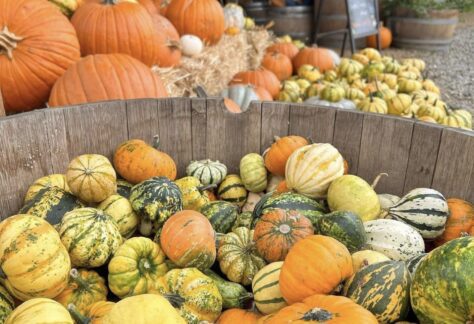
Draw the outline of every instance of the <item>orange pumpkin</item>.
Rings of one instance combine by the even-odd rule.
[[[235,309],[229,309],[223,312],[218,319],[216,324],[256,324],[258,320],[263,316],[253,310],[245,309],[239,309],[233,308]]]
[[[178,66],[180,63],[182,54],[180,47],[180,38],[178,33],[172,24],[164,17],[158,14],[151,16],[157,32],[156,38],[156,44],[158,48],[158,52],[155,63],[161,67],[169,67]]]
[[[133,184],[136,184],[153,177],[164,176],[172,180],[176,179],[176,165],[172,158],[167,154],[158,150],[159,144],[159,138],[155,137],[153,147],[141,140],[135,139],[130,140],[123,143],[116,149],[113,160],[114,167],[117,171],[124,179]]]
[[[255,87],[255,89],[254,90],[257,95],[261,101],[273,101],[273,98],[271,94],[265,88],[258,86],[260,87]]]
[[[285,136],[283,137],[275,137],[275,141],[264,155],[264,160],[266,168],[273,174],[281,176],[285,176],[285,169],[286,163],[290,155],[297,149],[301,147],[309,144],[305,138],[298,136]]]
[[[299,51],[299,52],[293,59],[293,65],[294,71],[298,71],[299,68],[303,65],[311,65],[318,68],[323,73],[328,70],[332,69],[334,67],[334,63],[333,58],[331,54],[328,50],[324,48],[314,47],[307,47]]]
[[[0,87],[3,97],[6,113],[25,111],[44,107],[54,83],[66,70],[69,66],[80,59],[80,49],[74,28],[63,14],[57,8],[46,1],[40,0],[0,0]]]
[[[49,103],[49,107],[57,107],[109,100],[145,98],[155,98],[168,97],[167,92],[162,81],[158,75],[154,73],[145,65],[139,61],[127,55],[121,54],[100,54],[85,57],[69,68],[63,76],[58,79],[53,88],[50,96]]]
[[[289,252],[282,267],[280,275],[280,288],[282,295],[288,304],[299,302],[310,296],[317,294],[328,294],[334,290],[339,284],[348,278],[353,274],[352,258],[349,252],[345,246],[334,238],[320,235],[311,235],[297,242]]]
[[[254,231],[254,239],[258,253],[269,263],[284,260],[288,253],[295,243],[308,236],[314,234],[314,230],[312,224],[306,217],[295,211],[288,211],[280,209],[275,209],[264,214],[256,224]]]
[[[447,199],[450,214],[447,221],[445,226],[445,230],[442,235],[435,240],[436,246],[439,246],[449,241],[460,237],[464,234],[469,233],[471,228],[474,224],[474,206],[468,202],[463,200],[454,198]]]
[[[273,72],[277,77],[281,81],[288,79],[293,73],[293,69],[291,60],[285,55],[278,52],[270,52],[265,55],[262,61],[262,66],[266,69]]]
[[[255,70],[252,70],[240,72],[235,75],[231,81],[229,85],[238,84],[251,84],[257,87],[262,87],[266,89],[271,95],[274,99],[278,96],[280,88],[280,82],[274,73],[265,69],[259,69]]]
[[[389,48],[392,42],[392,34],[390,29],[386,27],[382,26],[379,28],[380,38],[380,43],[381,49],[384,49]],[[373,48],[377,48],[377,46],[376,35],[372,35],[367,37],[366,42],[367,40],[367,46]]]
[[[215,232],[210,222],[205,216],[198,212],[190,210],[183,210],[170,217],[164,224],[160,237],[161,246],[167,257],[174,263],[180,267],[195,267],[201,270],[208,269],[215,261],[216,255]]]
[[[266,51],[270,53],[273,52],[277,52],[285,55],[292,60],[298,53],[299,51],[298,47],[292,43],[286,42],[282,42],[280,43],[276,43],[268,47]]]
[[[144,7],[148,12],[151,15],[158,14],[158,8],[152,0],[116,0],[117,4],[119,2],[125,2],[138,3]],[[105,1],[103,0],[83,0],[84,3],[97,3],[99,4]]]
[[[276,188],[276,192],[279,193],[289,192],[290,190],[287,186],[286,181],[284,180],[282,181],[278,184]]]
[[[285,307],[261,323],[268,324],[309,323],[342,324],[350,323],[353,324],[376,324],[379,322],[372,313],[348,298],[342,296],[324,295],[316,294],[305,299],[301,302]]]
[[[197,36],[204,42],[212,45],[217,43],[221,38],[224,33],[225,29],[224,12],[222,7],[217,0],[173,0],[168,6],[166,10],[166,16],[173,24],[181,35],[189,34]]]

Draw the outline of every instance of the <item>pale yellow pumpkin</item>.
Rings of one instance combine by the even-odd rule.
[[[26,202],[31,199],[41,190],[45,188],[57,187],[66,191],[70,193],[70,190],[67,184],[65,175],[61,174],[52,174],[38,179],[29,187],[24,200]]]
[[[379,252],[370,250],[362,250],[356,252],[352,254],[352,261],[354,270],[354,274],[355,273],[365,266],[376,263],[390,260],[390,258]]]
[[[405,115],[410,113],[411,111],[412,98],[409,95],[401,93],[392,98],[387,102],[388,108],[388,113],[394,115]]]
[[[55,324],[53,323],[62,324],[75,324],[67,309],[59,303],[51,299],[45,298],[34,298],[23,303],[12,312],[6,320],[5,324]]]

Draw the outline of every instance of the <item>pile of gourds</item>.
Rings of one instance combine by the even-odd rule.
[[[474,207],[461,199],[446,199],[434,189],[417,188],[400,197],[375,193],[376,179],[372,185],[357,176],[348,174],[348,164],[334,146],[324,143],[311,144],[304,138],[297,136],[278,137],[264,154],[250,153],[241,158],[238,174],[229,174],[226,166],[218,161],[204,160],[191,162],[186,169],[187,176],[177,179],[176,162],[166,153],[140,140],[127,140],[116,149],[112,162],[103,156],[95,154],[80,155],[71,161],[65,173],[49,175],[35,181],[26,192],[24,205],[17,214],[0,223],[0,323],[160,323],[164,324],[213,322],[222,324],[247,323],[287,323],[304,319],[309,322],[390,323],[418,318],[421,322],[466,323],[472,320],[474,301],[472,267],[474,261],[474,217]],[[438,246],[428,254],[424,243]]]

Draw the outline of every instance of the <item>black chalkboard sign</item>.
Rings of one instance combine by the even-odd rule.
[[[364,37],[370,35],[377,34],[378,30],[377,29],[378,22],[377,15],[377,3],[373,0],[347,0],[346,3],[350,16],[350,27],[352,31],[353,37],[357,38]]]

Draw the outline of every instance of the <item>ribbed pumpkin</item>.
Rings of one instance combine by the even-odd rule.
[[[449,241],[460,237],[464,234],[468,233],[471,227],[474,227],[474,206],[468,202],[464,200],[455,198],[451,198],[447,200],[449,211],[449,216],[445,225],[445,229],[441,236],[436,239],[436,245],[439,246]]]
[[[380,323],[392,323],[406,318],[409,308],[409,298],[410,276],[409,272],[404,262],[396,261],[385,261],[366,266],[357,272],[345,283],[344,290],[344,295],[365,308],[375,315],[377,319]]]
[[[101,210],[105,213],[113,218],[116,222],[120,233],[124,238],[128,238],[132,236],[135,232],[137,228],[140,220],[138,216],[133,210],[130,201],[126,198],[116,194],[111,196],[102,202],[97,208]]]
[[[228,279],[234,282],[238,282],[244,285],[249,285],[258,271],[265,266],[265,262],[256,252],[253,240],[253,231],[244,227],[239,227],[228,233],[220,240],[217,257],[221,271],[226,275]]]
[[[101,202],[116,192],[117,188],[116,179],[116,173],[109,160],[104,156],[96,154],[85,154],[73,159],[68,166],[66,177],[71,192],[82,200],[88,202]]]
[[[267,172],[265,166],[263,157],[259,154],[255,153],[249,153],[242,158],[240,162],[240,176],[245,187],[248,191],[256,193],[264,191],[267,185]]]
[[[0,286],[0,323],[4,323],[6,319],[13,310],[15,307],[15,303],[13,299],[10,295],[8,291],[2,286]]]
[[[199,37],[204,42],[213,45],[217,43],[224,33],[225,28],[224,11],[220,4],[215,0],[173,0],[168,6],[166,12],[166,17],[173,23],[180,35],[191,34]]]
[[[299,52],[293,59],[293,67],[296,72],[301,66],[306,64],[311,65],[318,68],[323,74],[327,70],[331,70],[334,66],[334,62],[332,56],[328,50],[324,48],[312,47],[306,47],[299,51]]]
[[[81,52],[83,56],[94,54],[105,54],[118,53],[127,54],[150,66],[157,62],[157,57],[159,49],[156,42],[157,34],[152,18],[146,9],[141,4],[126,1],[110,0],[104,0],[102,3],[96,3],[88,2],[78,8],[72,17],[71,21],[76,30],[81,48]],[[114,21],[121,23],[110,23]]]
[[[68,284],[66,288],[57,296],[56,295],[55,300],[67,308],[69,304],[73,304],[79,313],[84,313],[88,307],[96,302],[102,301],[106,301],[108,290],[105,284],[105,280],[95,271],[82,269],[71,269]]]
[[[244,206],[247,200],[248,193],[241,179],[238,175],[232,174],[231,175],[227,175],[219,186],[217,193],[220,199],[225,201],[230,202],[240,207]]]
[[[412,97],[406,94],[399,94],[394,97],[388,101],[388,113],[394,115],[398,115],[407,114],[410,110],[410,109],[412,102]]]
[[[344,245],[333,238],[320,235],[312,235],[296,243],[290,251],[287,256],[282,267],[280,275],[280,289],[284,298],[289,305],[299,302],[308,297],[318,293],[327,294],[334,290],[340,283],[350,277],[353,273],[352,259],[350,253]],[[304,263],[305,267],[301,267]]]
[[[39,191],[45,188],[56,187],[64,190],[65,191],[70,193],[70,190],[67,184],[66,176],[63,174],[50,174],[52,175],[45,176],[38,179],[29,187],[24,200],[25,204],[29,200],[33,198]]]
[[[49,99],[49,107],[55,107],[68,106],[100,101],[133,99],[142,98],[160,98],[168,96],[167,92],[161,79],[157,74],[152,72],[146,65],[135,59],[127,55],[121,54],[99,54],[85,57],[75,64],[70,67],[58,80],[55,84],[51,92]]]
[[[283,54],[275,51],[276,52],[267,52],[262,61],[262,66],[266,69],[274,73],[280,81],[286,80],[292,75],[293,71],[293,67],[290,58]]]
[[[257,222],[254,231],[253,239],[255,243],[258,253],[268,262],[283,261],[290,250],[296,242],[310,235],[314,235],[314,230],[312,224],[307,218],[295,211],[288,211],[280,209],[275,209],[263,215]]]
[[[200,182],[197,178],[190,176],[176,180],[178,181],[174,181],[181,191],[183,204],[183,209],[186,209],[198,211],[206,204],[210,202],[207,190],[215,186],[216,185],[202,186]]]
[[[296,47],[293,43],[289,42],[279,42],[273,44],[266,49],[267,53],[276,52],[280,53],[285,55],[292,60],[298,53],[299,51],[298,47]]]
[[[328,188],[331,182],[343,175],[344,169],[343,158],[336,148],[330,144],[323,144],[317,143],[304,146],[294,151],[288,159],[286,166],[285,178],[288,189],[293,190],[303,195],[313,198],[322,198],[326,196]]]
[[[399,88],[398,89],[400,93],[407,93],[409,94],[422,89],[422,85],[420,81],[412,79],[404,78],[400,78],[398,84]]]
[[[129,140],[121,144],[115,151],[113,161],[114,166],[119,174],[125,179],[131,183],[136,184],[151,178],[153,177],[164,176],[172,180],[176,179],[176,165],[172,158],[167,154],[159,150],[159,137],[155,136],[152,146],[141,140],[135,139]]]
[[[276,312],[287,305],[281,293],[279,285],[279,278],[283,261],[271,263],[261,269],[255,276],[252,282],[252,291],[254,295],[254,301],[257,308],[262,314],[270,314]]]
[[[37,0],[19,0],[15,1],[1,0],[0,6],[2,14],[0,18],[0,72],[0,82],[6,113],[19,112],[43,107],[55,82],[66,70],[69,66],[80,59],[80,50],[75,30],[66,17],[52,5],[45,1]]]
[[[216,258],[215,232],[207,218],[195,211],[185,210],[175,214],[165,222],[161,232],[160,239],[161,246],[167,257],[174,263],[182,268],[195,267],[201,270],[209,268],[214,262]]]
[[[343,58],[340,63],[337,69],[339,75],[346,77],[356,74],[360,73],[364,67],[361,63],[355,60],[347,58]]]
[[[239,323],[252,324],[256,324],[258,319],[262,316],[259,313],[252,310],[244,309],[229,309],[222,313],[215,324],[232,324]]]
[[[257,87],[262,87],[266,89],[270,93],[275,100],[279,94],[280,86],[280,82],[276,75],[272,72],[265,69],[258,69],[256,70],[252,70],[240,72],[235,75],[231,80],[230,85],[237,84],[251,84]]]
[[[202,207],[200,211],[203,215],[207,217],[215,231],[221,233],[226,233],[230,231],[237,217],[239,212],[239,208],[235,205],[229,202],[223,201],[212,201]]]
[[[215,184],[219,184],[223,180],[227,174],[227,167],[223,164],[218,161],[204,160],[198,161],[192,161],[186,169],[186,175],[198,178],[203,185]]]
[[[44,219],[53,225],[59,224],[65,213],[78,208],[84,207],[83,203],[74,196],[73,195],[58,187],[46,187],[37,192],[35,196],[26,202],[19,212],[21,214],[30,214]]]
[[[305,138],[298,136],[285,136],[283,137],[275,137],[275,141],[264,155],[264,160],[266,168],[273,174],[281,176],[285,176],[285,169],[286,163],[290,155],[297,149],[301,147],[309,144]]]
[[[129,296],[149,293],[154,286],[156,281],[167,272],[168,268],[165,262],[165,255],[160,246],[148,238],[142,237],[134,237],[126,241],[121,245],[113,256],[108,265],[108,282],[110,290],[118,297],[123,298]]]
[[[62,243],[68,251],[73,265],[83,267],[98,267],[105,264],[111,255],[113,255],[123,241],[119,231],[116,221],[110,216],[100,210],[92,208],[80,208],[65,214],[62,220],[59,231]]]
[[[357,108],[358,109],[364,112],[370,112],[374,113],[387,114],[388,112],[388,108],[386,103],[383,99],[371,96],[368,98],[366,98],[358,102],[356,106]]]
[[[345,91],[343,87],[335,84],[330,84],[325,86],[322,90],[320,94],[321,99],[331,102],[338,102],[342,100],[345,96]]]
[[[178,309],[181,316],[190,324],[197,324],[202,321],[208,321],[212,322],[216,320],[220,314],[222,309],[222,298],[216,285],[211,278],[207,277],[201,272],[195,268],[187,268],[185,269],[173,269],[160,278],[156,283],[156,292],[166,297],[174,307]]]
[[[282,309],[261,322],[263,324],[277,324],[298,323],[300,322],[333,324],[341,323],[364,324],[377,324],[378,322],[374,315],[364,308],[358,305],[349,299],[341,296],[323,295],[315,294],[305,299],[301,302],[293,304]]]
[[[5,321],[5,324],[32,324],[51,323],[74,324],[74,322],[66,308],[59,303],[49,298],[34,298],[23,303],[14,310]]]
[[[67,308],[73,318],[77,324],[102,324],[103,318],[110,312],[112,308],[115,304],[114,302],[106,301],[98,301],[88,306],[84,313],[79,313],[74,304],[69,304]]]
[[[356,252],[352,254],[352,260],[353,264],[354,272],[355,273],[364,267],[369,265],[372,264],[390,260],[390,258],[379,252],[374,251],[370,250],[362,250]]]

